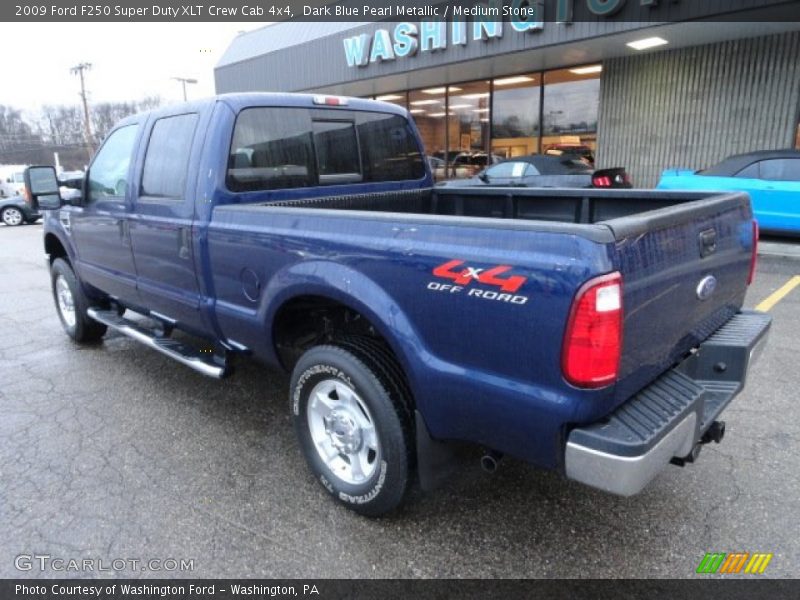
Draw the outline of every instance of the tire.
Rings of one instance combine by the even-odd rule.
[[[300,359],[294,369],[291,380],[291,409],[296,432],[301,449],[314,476],[335,499],[354,511],[367,516],[381,516],[398,507],[404,498],[414,461],[413,427],[408,415],[409,398],[404,397],[403,387],[382,363],[382,359],[373,357],[355,347],[351,342],[344,341],[339,345],[324,345],[311,348]]]
[[[24,215],[21,209],[14,206],[6,206],[0,214],[0,220],[8,226],[20,226],[25,222]]]
[[[98,342],[108,330],[106,326],[93,320],[88,316],[87,311],[90,304],[70,264],[62,258],[56,258],[51,267],[51,284],[57,312],[63,327],[68,336],[79,344]]]

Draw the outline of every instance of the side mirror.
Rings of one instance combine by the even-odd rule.
[[[33,166],[25,169],[24,174],[24,181],[26,192],[32,205],[40,210],[55,210],[60,208],[63,203],[60,194],[55,168],[48,166]]]
[[[479,179],[483,181],[485,183],[489,183],[489,177],[486,173],[485,171],[483,172],[482,172],[478,175]]]

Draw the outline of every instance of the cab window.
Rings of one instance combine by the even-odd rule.
[[[198,117],[197,113],[186,114],[162,118],[156,121],[151,132],[144,164],[141,187],[141,195],[168,198],[181,198],[184,194],[190,152]]]
[[[97,154],[89,171],[89,184],[90,200],[102,197],[116,197],[125,196],[127,189],[127,180],[129,167],[135,143],[138,125],[128,125],[120,128],[111,133]]]

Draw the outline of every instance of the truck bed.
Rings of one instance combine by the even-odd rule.
[[[415,398],[435,438],[471,440],[511,453],[525,449],[523,458],[534,462],[564,441],[547,437],[567,424],[589,424],[608,414],[679,361],[739,311],[743,303],[752,247],[752,216],[747,195],[624,190],[540,189],[430,189],[267,201],[268,195],[246,194],[235,204],[218,203],[208,226],[209,267],[214,276],[219,324],[230,339],[248,339],[280,298],[278,288],[295,279],[304,293],[346,298],[358,293],[357,309],[371,318],[392,315],[387,328],[403,330],[396,350],[408,372]],[[615,271],[622,273],[624,324],[621,362],[617,384],[596,391],[571,388],[561,376],[560,351],[569,310],[578,288],[589,278]],[[439,283],[453,283],[432,273],[437,267],[454,260],[480,270],[508,264],[512,273],[526,278],[523,305],[479,299],[467,292],[482,286],[472,283],[456,293],[434,291]],[[243,269],[270,283],[256,304],[241,301]],[[712,273],[716,279],[716,290],[709,299],[697,299],[698,282]],[[702,257],[702,234],[715,231],[713,252]],[[272,333],[266,330],[255,354],[269,356]],[[514,421],[508,420],[504,407],[512,395],[515,399]],[[459,374],[466,368],[472,374],[468,387]],[[237,253],[227,251],[235,241]]]
[[[699,192],[668,192],[645,190],[616,190],[516,188],[434,188],[385,193],[329,196],[267,202],[261,206],[379,212],[536,221],[582,224],[593,224],[683,205],[693,201],[692,211],[699,209],[698,201],[715,204],[728,197]],[[630,220],[615,224],[617,232],[629,231],[635,223]],[[647,223],[652,223],[652,214]],[[654,217],[664,216],[660,213]]]

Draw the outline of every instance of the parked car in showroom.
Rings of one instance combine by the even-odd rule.
[[[579,188],[585,187],[608,188],[632,188],[631,179],[624,168],[603,169],[595,171],[592,167],[583,162],[572,157],[540,155],[535,154],[515,157],[490,166],[472,178],[444,182],[437,185],[453,187],[496,186],[529,187],[556,187]]]
[[[754,215],[761,230],[781,234],[800,235],[800,150],[778,150],[774,151],[760,151],[731,156],[713,167],[698,171],[686,169],[668,169],[663,172],[657,188],[671,190],[736,191],[744,191],[750,194]]]

